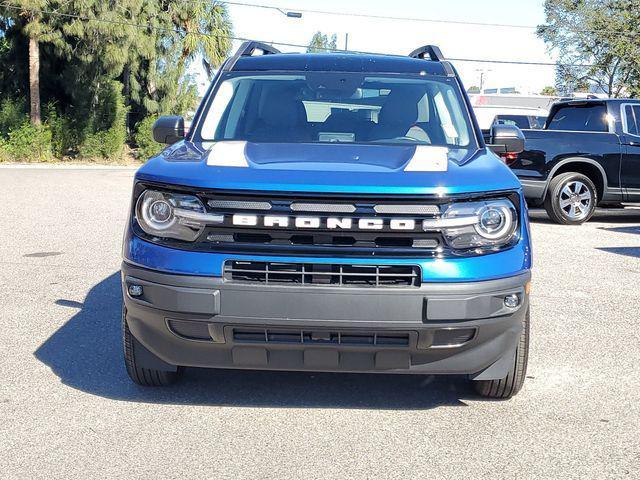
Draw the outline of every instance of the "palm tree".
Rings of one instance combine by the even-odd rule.
[[[21,27],[23,34],[28,40],[28,62],[30,102],[30,120],[32,124],[37,125],[41,124],[40,78],[40,42],[54,42],[61,37],[56,33],[55,26],[50,24],[48,19],[44,17],[50,0],[22,0],[20,7],[3,5],[7,10],[7,15],[15,20]]]
[[[42,29],[41,15],[38,11],[45,5],[47,1],[31,0],[21,2],[20,10],[11,12],[13,17],[17,17],[22,20],[22,30],[28,41],[28,64],[29,80],[30,102],[30,119],[32,124],[37,125],[41,124],[40,91],[40,81],[39,77],[40,65],[40,61],[39,38],[42,33]]]
[[[176,41],[180,44],[181,50],[179,61],[182,66],[200,55],[206,73],[211,79],[214,69],[220,66],[229,53],[231,46],[232,26],[226,6],[222,3],[203,0],[198,0],[187,2],[178,0],[170,4],[169,13],[178,33]]]

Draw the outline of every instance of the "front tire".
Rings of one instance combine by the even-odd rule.
[[[528,308],[523,321],[522,330],[516,350],[515,359],[506,377],[495,380],[482,380],[474,381],[474,386],[478,394],[486,398],[501,399],[507,399],[518,393],[522,387],[526,376],[529,349],[530,333],[530,310]]]
[[[143,348],[131,333],[127,324],[126,315],[126,309],[123,305],[122,316],[122,322],[124,357],[126,369],[129,376],[134,383],[143,386],[167,386],[173,384],[180,376],[182,370],[178,368],[177,371],[167,371],[141,367],[139,359],[139,349]]]
[[[597,192],[595,186],[589,177],[579,173],[571,172],[567,172],[559,175],[553,178],[550,183],[544,203],[544,207],[551,220],[557,223],[567,225],[579,225],[589,220],[594,214],[597,203]]]

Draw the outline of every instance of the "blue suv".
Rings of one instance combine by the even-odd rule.
[[[519,181],[497,155],[512,155],[523,149],[523,136],[515,126],[496,125],[486,146],[457,73],[436,46],[421,47],[407,57],[349,53],[282,54],[269,45],[247,41],[221,67],[204,98],[186,135],[182,117],[161,117],[152,128],[155,140],[171,145],[140,168],[135,176],[131,212],[124,239],[122,271],[124,352],[127,370],[133,381],[143,385],[166,385],[176,380],[184,367],[383,373],[458,374],[469,377],[483,397],[507,398],[518,392],[525,378],[529,340],[529,300],[531,253],[526,206]]]

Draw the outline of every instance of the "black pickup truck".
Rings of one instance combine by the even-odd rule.
[[[505,159],[521,181],[527,201],[530,205],[538,206],[543,205],[552,220],[562,224],[580,224],[590,219],[598,205],[615,204],[626,202],[640,202],[640,100],[626,99],[598,99],[594,100],[562,101],[553,105],[543,130],[524,130],[525,140],[525,151]]]

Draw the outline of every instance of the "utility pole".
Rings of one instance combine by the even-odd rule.
[[[480,93],[482,93],[484,88],[485,76],[488,72],[492,72],[492,70],[490,69],[475,69],[477,70],[475,71],[480,73],[480,83],[479,87],[480,89]]]
[[[348,51],[348,40],[349,34],[347,33],[345,33],[345,46],[344,50],[347,51]]]

